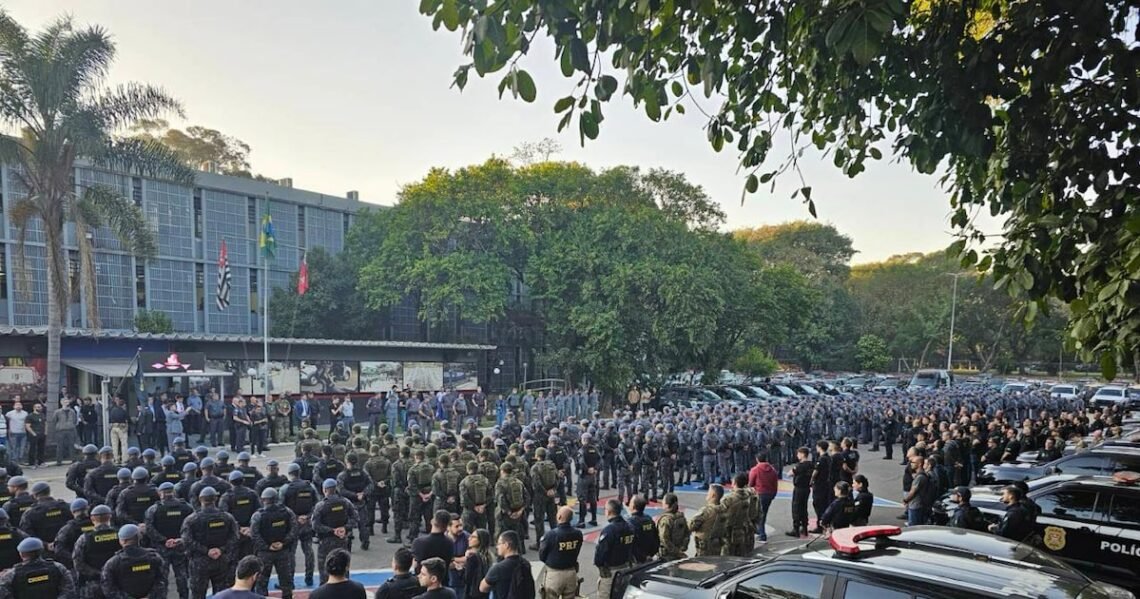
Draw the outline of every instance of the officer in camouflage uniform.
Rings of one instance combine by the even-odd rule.
[[[91,521],[88,512],[88,503],[86,499],[76,498],[69,506],[72,517],[57,534],[52,545],[52,558],[69,569],[72,569],[72,553],[79,536],[94,529],[94,525]],[[0,572],[13,564],[0,563]],[[3,530],[1,535],[10,535],[10,530]],[[16,539],[16,543],[12,543],[12,549],[17,544],[20,539]],[[6,553],[1,549],[0,553]]]
[[[91,518],[95,526],[94,530],[86,533],[79,538],[73,551],[72,560],[77,576],[77,590],[79,599],[100,599],[102,595],[101,584],[102,568],[106,563],[120,548],[117,533],[117,528],[112,526],[112,511],[107,505],[98,505],[91,512]]]
[[[390,519],[391,489],[390,483],[391,473],[391,461],[381,453],[381,446],[373,444],[369,449],[369,456],[364,465],[364,470],[372,481],[373,485],[369,492],[368,507],[363,518],[370,522],[370,530],[377,521],[381,524],[381,534],[387,534]],[[379,520],[377,520],[377,512],[379,512]]]
[[[407,493],[409,500],[408,520],[409,530],[408,543],[413,542],[419,534],[421,523],[425,532],[430,532],[430,522],[432,515],[432,480],[434,473],[434,469],[431,464],[427,462],[425,450],[417,448],[413,453],[415,463],[407,470]]]
[[[318,493],[310,481],[301,477],[301,468],[299,464],[294,463],[289,465],[288,470],[289,483],[281,490],[281,501],[285,507],[294,513],[297,521],[297,538],[303,553],[305,564],[305,582],[308,587],[313,586],[314,559],[313,544],[313,531],[311,519],[312,512],[318,502]]]
[[[731,556],[746,557],[750,555],[755,546],[755,533],[759,519],[759,498],[748,484],[748,474],[740,473],[734,477],[734,489],[723,497],[721,504],[725,521],[725,533],[726,542],[722,548],[722,555]]]
[[[706,503],[690,522],[689,527],[694,537],[696,549],[695,556],[717,556],[721,555],[722,540],[725,533],[724,510],[720,503],[724,493],[724,488],[718,484],[711,484],[706,499]]]
[[[407,520],[410,508],[410,500],[408,494],[408,462],[412,452],[408,446],[401,446],[398,450],[398,458],[392,462],[390,485],[392,495],[393,533],[386,541],[390,543],[399,543],[401,539],[401,533],[407,525]]]
[[[198,500],[201,507],[196,513],[189,515],[183,523],[181,532],[182,544],[189,561],[190,599],[204,599],[208,585],[214,595],[232,586],[234,573],[233,563],[239,541],[239,527],[233,516],[217,508],[218,492],[212,487],[201,488]]]
[[[292,409],[292,402],[284,395],[279,395],[277,399],[272,403],[272,418],[276,442],[287,442],[289,439],[288,431],[291,429],[290,425]]]
[[[283,599],[292,599],[295,564],[294,559],[299,529],[296,516],[292,511],[278,502],[278,492],[272,488],[266,488],[260,495],[262,506],[251,518],[250,529],[255,554],[263,565],[255,587],[255,592],[263,596],[268,596],[268,581],[273,569],[277,571],[278,583]]]
[[[670,422],[665,428],[664,432],[661,437],[661,452],[659,473],[662,497],[665,493],[674,492],[674,476],[678,458],[679,448],[676,434],[673,426]]]
[[[351,453],[346,456],[348,464],[348,468],[337,476],[337,485],[338,493],[350,500],[357,513],[361,546],[361,550],[368,550],[370,545],[371,521],[367,517],[367,496],[374,483],[360,467],[360,458],[358,454]]]
[[[549,460],[545,448],[540,448],[535,452],[536,462],[530,470],[534,488],[533,499],[533,523],[536,534],[536,543],[530,549],[538,550],[538,541],[544,537],[544,525],[548,525],[553,529],[556,525],[555,501],[557,496],[558,472],[553,462]]]
[[[700,448],[702,471],[702,489],[709,489],[711,485],[717,482],[717,457],[720,441],[720,439],[713,424],[707,424],[704,433],[701,437]]]
[[[462,517],[464,529],[470,533],[481,528],[487,528],[487,510],[493,490],[485,476],[479,473],[479,465],[474,461],[469,461],[466,466],[467,476],[460,482],[459,493],[462,510]]]
[[[508,531],[514,531],[522,539],[525,525],[524,515],[526,504],[525,488],[521,480],[515,476],[514,466],[505,462],[500,468],[499,480],[495,488],[495,496],[498,509],[496,513],[496,527],[498,534]]]
[[[478,455],[478,465],[479,473],[483,475],[487,480],[492,493],[485,511],[487,515],[484,516],[489,531],[493,536],[495,533],[495,526],[498,519],[496,509],[497,503],[495,490],[497,489],[497,483],[499,479],[499,469],[494,460],[494,451],[487,449],[482,449]],[[491,517],[490,514],[495,514],[495,517]]]
[[[668,561],[685,558],[690,538],[689,526],[685,516],[679,509],[678,498],[674,493],[667,493],[663,499],[666,512],[661,515],[656,524],[660,541],[659,550],[659,558]]]
[[[72,575],[63,565],[44,558],[44,546],[41,540],[33,537],[22,540],[16,548],[19,554],[20,562],[0,573],[0,596],[21,599],[28,597],[35,599],[67,598],[76,597],[76,587]]]
[[[459,489],[462,476],[452,465],[450,455],[443,454],[438,457],[439,466],[432,477],[432,493],[434,500],[433,512],[443,510],[449,513],[460,513]]]
[[[266,488],[280,489],[289,483],[288,478],[280,474],[279,463],[272,459],[267,462],[268,473],[258,481],[254,487],[255,492],[259,494]]]
[[[144,519],[146,536],[151,547],[156,548],[159,554],[173,571],[177,591],[179,599],[189,599],[188,571],[186,553],[181,540],[181,528],[185,521],[194,511],[189,503],[175,497],[173,483],[165,482],[159,486],[160,501],[148,508]]]
[[[242,472],[235,470],[229,474],[229,481],[232,485],[231,489],[222,495],[219,504],[221,510],[232,515],[239,527],[239,541],[236,556],[230,556],[239,559],[253,553],[253,547],[250,529],[250,521],[259,504],[259,498],[256,492],[245,485],[245,478]]]
[[[325,567],[325,562],[328,555],[334,549],[349,549],[352,532],[357,525],[357,515],[352,503],[336,492],[336,480],[328,479],[321,485],[325,497],[313,510],[312,523],[313,529],[318,539],[317,559],[320,576],[320,584],[325,584],[329,578]]]

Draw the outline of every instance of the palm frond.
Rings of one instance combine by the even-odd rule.
[[[80,263],[80,275],[82,292],[86,299],[88,328],[101,329],[101,321],[98,309],[98,299],[96,285],[96,276],[93,259],[94,253],[94,248],[88,236],[89,229],[87,223],[82,219],[75,219],[75,223],[78,252]]]
[[[112,141],[105,128],[103,118],[93,108],[79,108],[65,115],[60,124],[60,129],[67,131],[68,139],[74,147],[77,155],[82,156],[91,156],[96,155],[103,151]]]
[[[26,300],[31,299],[31,286],[27,268],[25,248],[28,229],[31,219],[39,215],[39,209],[35,202],[27,198],[23,198],[12,203],[9,207],[8,217],[10,222],[17,230],[17,242],[15,248],[14,262],[15,280],[17,293]]]
[[[98,152],[90,155],[94,164],[114,170],[123,170],[143,176],[169,180],[179,183],[189,185],[194,183],[194,172],[175,151],[156,141],[136,138],[117,138]]]
[[[137,256],[144,257],[151,257],[157,252],[155,236],[141,208],[114,189],[103,185],[87,186],[83,191],[81,202],[88,203],[98,212],[102,223],[106,225],[117,238]]]
[[[159,118],[172,113],[180,117],[185,116],[182,105],[159,87],[144,84],[129,83],[118,86],[92,101],[91,108],[103,119],[108,131],[130,126],[141,120]]]
[[[70,219],[76,224],[78,236],[78,228],[81,227],[92,230],[97,229],[105,225],[104,220],[99,208],[85,193],[84,196],[77,199],[71,204]]]
[[[28,42],[28,37],[25,28],[5,11],[0,10],[0,62],[6,62],[22,55]]]
[[[60,71],[62,78],[68,81],[65,87],[72,90],[71,99],[77,100],[80,94],[91,87],[99,84],[105,77],[114,58],[116,51],[115,46],[106,30],[98,26],[92,26],[73,32],[61,40],[58,58],[54,61],[56,69]]]
[[[18,139],[10,136],[0,135],[0,164],[6,164],[11,165],[21,163],[25,157],[31,150]]]

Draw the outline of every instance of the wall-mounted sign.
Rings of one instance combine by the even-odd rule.
[[[141,352],[138,357],[143,373],[164,374],[168,375],[201,373],[205,371],[205,353],[193,352]]]

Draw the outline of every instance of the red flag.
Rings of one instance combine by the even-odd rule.
[[[297,291],[298,295],[304,295],[307,291],[309,287],[308,269],[307,262],[307,253],[303,256],[298,276]]]

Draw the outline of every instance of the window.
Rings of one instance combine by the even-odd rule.
[[[258,285],[258,269],[250,269],[249,272],[250,313],[258,313],[259,302],[258,301],[258,294],[259,290]]]
[[[1068,460],[1063,461],[1057,464],[1056,471],[1058,473],[1081,475],[1093,475],[1102,474],[1109,465],[1109,459],[1104,456],[1079,456]]]
[[[196,305],[197,311],[204,311],[205,293],[205,271],[203,263],[195,263]]]
[[[847,582],[844,595],[844,599],[909,599],[911,594],[894,590],[880,586],[868,584],[852,580]]]
[[[131,183],[132,187],[131,194],[132,199],[136,206],[142,207],[143,199],[142,180],[138,177],[132,177]]]
[[[0,300],[7,300],[8,298],[7,276],[6,263],[6,244],[0,244]]]
[[[1128,527],[1135,527],[1140,526],[1140,500],[1135,497],[1129,497],[1123,494],[1112,494],[1112,505],[1110,513],[1110,519],[1113,524]]]
[[[822,588],[823,576],[811,573],[792,571],[778,571],[761,574],[740,584],[738,589],[742,592],[736,596],[745,597],[757,597],[777,599],[805,599],[820,598]]]
[[[351,219],[350,214],[344,213],[342,216],[342,221],[343,237],[347,238],[350,228],[351,223]]]
[[[298,247],[303,249],[306,248],[306,231],[305,206],[301,205],[297,205],[297,213]]]
[[[194,237],[199,240],[202,238],[204,229],[202,197],[201,189],[195,187],[193,194],[193,225]]]
[[[256,240],[259,238],[259,224],[257,212],[257,199],[249,196],[247,199],[247,211],[248,231],[252,238]]]
[[[1042,496],[1036,499],[1043,515],[1078,520],[1097,520],[1096,507],[1097,493],[1093,491],[1070,489],[1063,489]]]
[[[145,265],[142,260],[136,260],[135,273],[136,307],[143,310],[147,307],[146,302],[146,278]]]
[[[1124,471],[1140,471],[1140,457],[1136,456],[1126,456],[1122,455],[1115,457],[1112,468],[1112,473]]]

